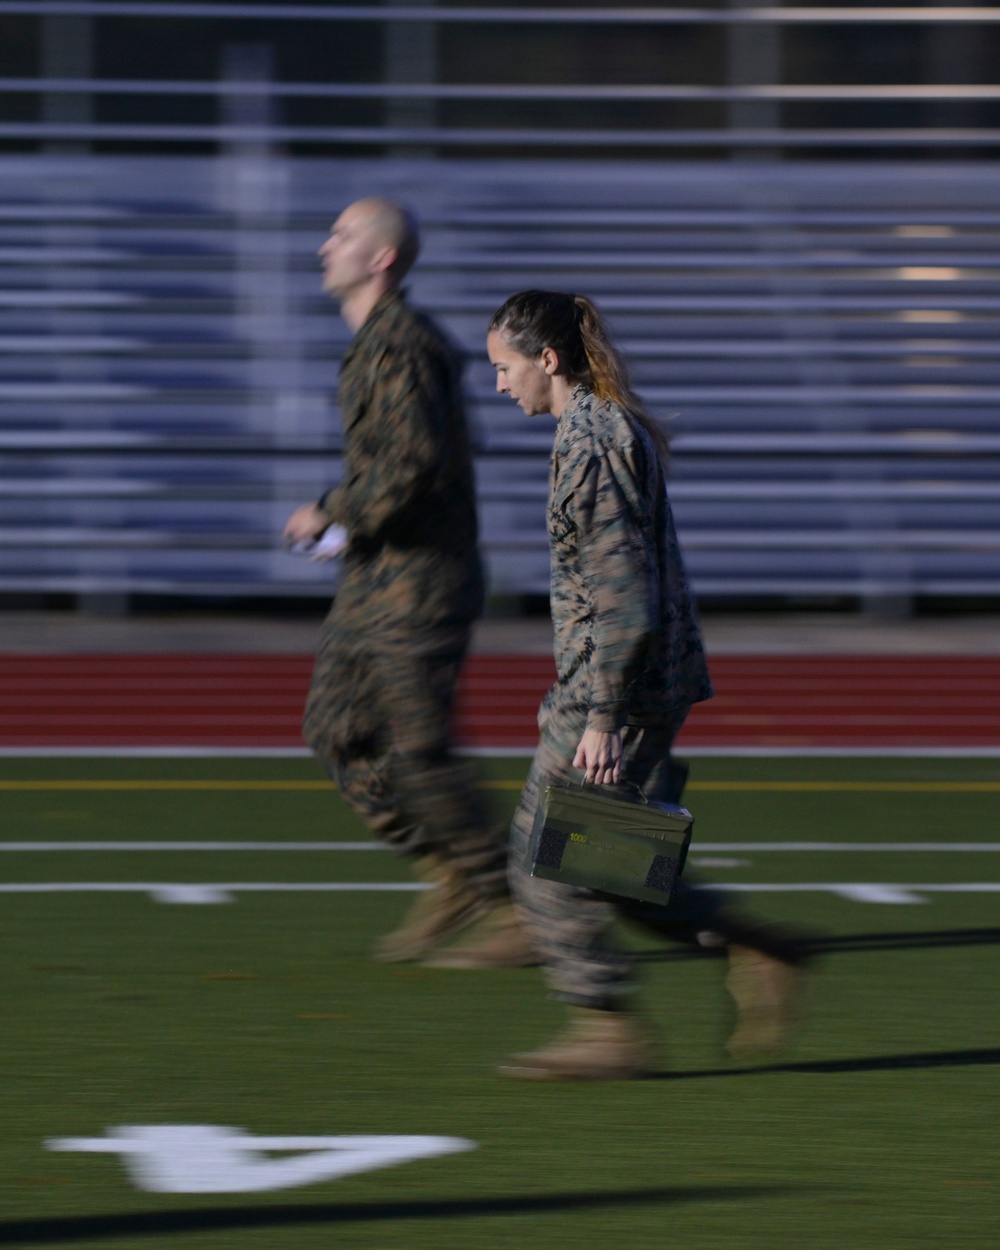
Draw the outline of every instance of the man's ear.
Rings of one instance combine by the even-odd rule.
[[[558,373],[560,368],[560,362],[558,353],[554,348],[546,346],[542,351],[540,359],[545,375],[552,376]]]
[[[376,253],[372,260],[372,272],[380,274],[389,272],[397,262],[399,253],[397,249],[390,245],[386,245]]]

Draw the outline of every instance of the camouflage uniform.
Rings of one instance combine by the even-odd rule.
[[[713,695],[705,658],[677,541],[663,473],[648,433],[614,404],[600,401],[583,386],[575,388],[558,422],[552,455],[548,523],[551,552],[551,596],[558,678],[539,710],[540,741],[512,826],[510,882],[557,998],[586,1007],[615,1007],[630,987],[630,960],[607,939],[615,908],[593,892],[531,877],[525,860],[536,809],[547,784],[582,779],[571,763],[585,729],[623,733],[623,779],[641,785],[649,798],[676,799],[684,776],[670,758],[670,747],[691,705]],[[708,893],[684,891],[684,930],[709,926],[719,900]],[[653,926],[668,930],[672,924],[654,914]]]
[[[460,386],[460,365],[449,343],[428,319],[410,308],[399,291],[382,296],[358,332],[341,364],[339,396],[343,422],[345,474],[342,484],[322,497],[320,508],[349,532],[340,585],[324,626],[304,718],[304,735],[348,802],[377,836],[408,856],[438,853],[454,863],[477,891],[490,897],[505,893],[505,844],[486,824],[469,772],[449,751],[449,717],[454,690],[473,621],[482,611],[483,585],[478,550],[474,481]]]

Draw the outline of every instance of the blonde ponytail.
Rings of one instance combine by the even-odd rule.
[[[638,395],[632,390],[626,365],[612,344],[604,319],[591,301],[584,296],[576,295],[574,301],[578,312],[582,341],[590,375],[589,381],[597,399],[616,403],[646,430],[665,471],[669,461],[669,437],[663,425],[648,413]]]
[[[502,332],[513,348],[530,359],[537,359],[546,346],[558,353],[569,378],[587,383],[599,400],[615,403],[646,431],[665,471],[669,460],[669,440],[663,425],[647,413],[640,399],[631,388],[627,368],[612,343],[604,321],[594,304],[584,296],[535,290],[529,290],[512,295],[492,317],[489,330]]]

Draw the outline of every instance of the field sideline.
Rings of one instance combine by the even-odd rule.
[[[759,915],[809,928],[816,958],[800,1030],[789,1052],[752,1066],[731,1063],[720,1046],[730,1025],[721,960],[623,934],[638,949],[643,1001],[664,1042],[659,1079],[588,1087],[517,1084],[493,1075],[498,1059],[544,1039],[561,1021],[535,970],[478,975],[372,963],[366,952],[408,903],[406,868],[372,843],[307,757],[0,757],[0,932],[6,953],[0,1245],[201,1248],[347,1245],[385,1250],[683,1245],[687,1250],[889,1250],[944,1246],[984,1250],[995,1244],[997,1181],[994,1111],[999,1088],[997,1018],[1000,763],[991,757],[695,757],[688,801],[697,818],[691,872],[729,887]],[[509,816],[526,760],[484,756],[473,761],[500,822]],[[205,1192],[177,1192],[195,1176]]]

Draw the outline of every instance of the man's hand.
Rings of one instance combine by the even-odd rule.
[[[585,781],[602,785],[620,782],[622,756],[623,752],[621,735],[618,731],[611,733],[587,729],[581,739],[573,760],[573,768],[585,770]]]
[[[330,526],[330,518],[314,502],[300,506],[291,514],[284,528],[283,539],[287,547],[299,543],[307,543],[315,540]]]

